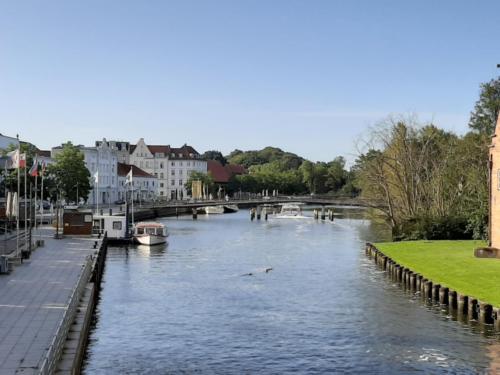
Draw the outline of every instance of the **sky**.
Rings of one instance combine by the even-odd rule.
[[[215,148],[226,154],[235,149],[257,149],[272,145],[316,161],[328,161],[341,154],[352,162],[358,151],[358,141],[371,127],[391,114],[414,114],[423,122],[433,121],[436,125],[461,134],[466,133],[469,115],[479,94],[479,84],[499,76],[500,1],[334,1],[307,0],[169,1],[12,1],[0,0],[0,133],[30,141],[43,150],[70,140],[76,144],[93,145],[97,139],[136,141],[142,137],[150,144],[169,144],[175,147],[188,143],[201,152]]]

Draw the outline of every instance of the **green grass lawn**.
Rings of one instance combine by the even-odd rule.
[[[500,307],[500,259],[474,258],[474,248],[487,246],[485,242],[481,241],[409,241],[405,242],[379,243],[375,245],[378,249],[398,263],[406,267],[428,279],[461,293],[491,304],[496,307]]]

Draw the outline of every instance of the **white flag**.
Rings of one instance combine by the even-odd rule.
[[[12,205],[12,209],[11,216],[15,217],[17,218],[19,214],[18,198],[18,193],[16,192],[13,193]]]
[[[6,204],[6,217],[10,218],[10,217],[14,216],[12,214],[13,209],[12,206],[12,193],[9,191],[6,198],[7,199]]]
[[[97,185],[99,182],[99,173],[97,170],[96,173],[94,175],[94,180]]]
[[[132,166],[129,172],[126,176],[126,184],[130,184],[131,185],[133,181],[133,171]]]
[[[7,169],[16,169],[20,167],[20,153],[19,149],[17,149],[8,153],[7,154],[8,159],[7,162]]]

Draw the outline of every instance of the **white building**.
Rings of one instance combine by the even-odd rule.
[[[19,142],[16,138],[3,135],[0,132],[0,149],[7,150],[10,145],[14,145],[16,148],[19,147]]]
[[[92,188],[87,201],[88,204],[108,204],[118,200],[118,186],[117,163],[117,155],[115,151],[109,147],[104,138],[98,147],[87,147],[80,145],[77,146],[84,155],[85,164],[90,174],[90,183]],[[56,154],[62,151],[62,146],[52,148],[51,157],[54,158]],[[98,183],[95,178],[96,173],[98,176]]]
[[[121,141],[106,141],[105,139],[102,141],[96,141],[95,145],[97,146],[95,147],[100,147],[103,142],[106,142],[108,147],[114,151],[116,152],[118,162],[121,163],[126,164],[130,164],[130,156],[129,158],[130,152],[130,144],[129,142]]]
[[[133,199],[136,201],[151,201],[156,199],[158,186],[157,178],[154,176],[133,165],[118,163],[117,169],[118,171],[118,200],[124,201],[133,193]],[[132,185],[127,185],[126,179],[132,167]]]
[[[207,163],[193,147],[186,145],[179,148],[173,148],[168,145],[147,145],[142,137],[135,146],[130,146],[130,163],[136,166],[157,178],[158,184],[158,197],[161,199],[188,199],[187,193],[184,185],[193,171],[207,173]]]

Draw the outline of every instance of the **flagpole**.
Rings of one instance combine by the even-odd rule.
[[[27,237],[27,226],[28,220],[27,216],[28,212],[27,207],[27,159],[25,156],[24,176],[24,240],[25,238],[24,244],[26,247]]]
[[[43,224],[43,220],[44,210],[43,204],[44,186],[44,176],[45,170],[44,172],[45,166],[44,161],[42,164],[41,184],[41,191],[40,210],[41,215],[40,220],[40,228]],[[40,240],[42,236],[42,233],[40,230]]]
[[[36,210],[37,204],[37,187],[38,173],[38,169],[37,171],[35,177],[35,214],[34,218],[35,220],[35,234],[37,230]],[[37,161],[36,161],[37,163],[39,162]],[[36,167],[38,168],[38,166]]]
[[[17,161],[17,200],[16,205],[17,203],[16,225],[16,257],[20,256],[19,255],[19,237],[20,221],[19,217],[20,209],[20,143],[18,143]],[[19,137],[17,137],[18,142],[19,142]]]

